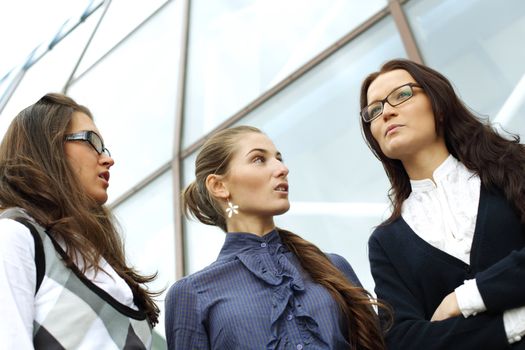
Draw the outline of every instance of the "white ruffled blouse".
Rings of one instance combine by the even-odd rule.
[[[433,179],[411,180],[412,191],[410,195],[404,202],[402,208],[402,217],[417,235],[435,247],[469,264],[470,252],[476,223],[480,191],[480,181],[479,177],[450,155],[433,173]]]

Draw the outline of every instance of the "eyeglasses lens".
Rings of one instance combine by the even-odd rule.
[[[102,141],[99,136],[95,133],[92,132],[88,134],[88,140],[99,154],[103,152],[104,147]]]
[[[413,95],[412,85],[404,85],[391,92],[385,99],[391,106],[396,106],[410,99]],[[377,101],[364,108],[362,114],[363,118],[366,122],[370,122],[380,116],[383,112],[384,105],[385,101]]]

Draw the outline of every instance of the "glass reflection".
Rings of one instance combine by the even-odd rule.
[[[493,121],[500,123],[502,128],[525,136],[525,120],[522,116],[524,107],[525,85],[524,79],[525,73],[525,45],[516,44],[522,42],[525,31],[525,2],[518,0],[509,0],[504,2],[495,2],[491,0],[468,0],[459,2],[452,0],[411,0],[405,4],[406,13],[426,63],[446,75],[455,85],[463,100],[479,114],[486,115]]]
[[[90,16],[80,25],[73,31],[63,38],[53,49],[48,51],[47,44],[42,44],[39,50],[43,55],[38,61],[25,72],[20,83],[7,103],[4,109],[0,113],[0,136],[2,138],[12,120],[22,109],[34,103],[44,95],[49,92],[58,92],[62,91],[66,84],[72,71],[80,56],[102,12],[98,11]],[[89,106],[83,96],[78,96],[77,101],[82,104],[86,104]],[[17,70],[16,74],[20,74]]]
[[[173,202],[172,173],[168,171],[143,189],[115,208],[114,213],[122,227],[125,239],[126,255],[132,265],[144,274],[158,273],[158,277],[149,287],[156,291],[169,287],[175,280],[175,252]],[[161,310],[161,316],[155,329],[159,334],[164,334],[164,293],[158,299],[158,305]]]
[[[306,7],[303,0],[281,0],[217,1],[195,0],[191,2],[190,20],[189,55],[183,146],[187,146],[286,77],[300,66],[387,5],[387,0],[370,0],[365,2],[354,0],[311,0]]]
[[[156,10],[166,2],[166,0],[132,1],[126,0],[112,0],[109,4],[108,9],[79,66],[76,76],[81,74],[105,54]]]

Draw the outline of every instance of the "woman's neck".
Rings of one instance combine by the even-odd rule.
[[[408,175],[411,180],[416,180],[429,179],[433,180],[433,174],[436,169],[447,159],[450,154],[446,148],[447,147],[435,149],[431,152],[423,152],[416,155],[410,158],[402,160],[403,165]]]
[[[257,218],[250,218],[238,217],[234,216],[227,221],[227,232],[245,232],[252,233],[259,236],[263,236],[268,233],[272,231],[275,227],[273,217],[267,219]]]

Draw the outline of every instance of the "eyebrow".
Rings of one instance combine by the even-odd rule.
[[[244,156],[248,156],[251,153],[256,152],[260,152],[266,154],[267,154],[270,152],[265,149],[257,148],[255,148],[251,150]],[[282,158],[282,154],[281,153],[277,151],[275,155]]]

